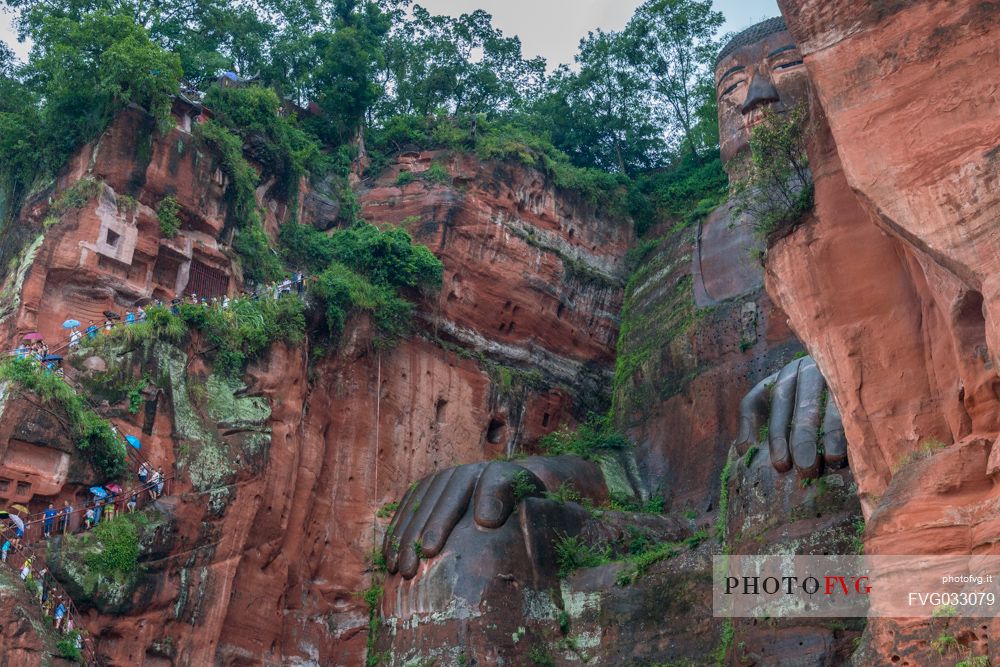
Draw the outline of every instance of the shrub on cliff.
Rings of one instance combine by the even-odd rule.
[[[433,289],[439,287],[442,279],[443,265],[424,245],[414,244],[407,230],[397,227],[379,228],[366,222],[359,222],[350,228],[339,231],[331,236],[333,258],[369,279],[375,284],[396,288],[422,288]]]
[[[64,659],[74,663],[83,663],[83,653],[76,645],[77,637],[80,631],[73,630],[66,636],[57,641],[56,646],[59,656]]]
[[[10,359],[0,364],[0,381],[9,382],[37,395],[46,403],[54,403],[65,413],[70,433],[76,440],[77,447],[92,464],[98,472],[108,479],[116,479],[126,472],[126,453],[124,443],[112,429],[109,423],[87,407],[82,397],[61,378],[43,369],[37,361],[26,359]]]
[[[239,257],[244,278],[250,282],[261,283],[278,279],[283,272],[280,262],[272,251],[258,211],[255,193],[259,176],[244,155],[242,138],[218,122],[212,120],[197,125],[194,132],[196,137],[210,147],[220,156],[222,169],[230,181],[226,190],[229,222],[236,227],[233,248]]]
[[[139,547],[138,531],[131,517],[123,516],[113,520],[100,522],[93,531],[93,539],[101,543],[100,550],[87,554],[85,563],[103,576],[132,575],[138,567]]]
[[[147,309],[146,321],[129,326],[115,328],[110,335],[98,337],[95,341],[84,340],[83,346],[98,345],[110,354],[119,344],[131,349],[147,341],[161,340],[175,344],[181,343],[191,330],[199,331],[205,343],[203,352],[221,375],[232,376],[240,374],[248,363],[260,358],[273,343],[280,342],[296,345],[301,343],[305,334],[305,306],[302,300],[294,297],[284,297],[279,299],[263,298],[257,300],[233,299],[227,309],[191,304],[181,304],[175,316],[167,308],[154,306]]]
[[[178,214],[180,209],[179,203],[174,195],[169,195],[161,200],[157,207],[157,216],[161,233],[166,238],[175,238],[180,228],[180,219]]]
[[[299,224],[294,222],[283,225],[280,231],[279,238],[281,253],[287,264],[312,273],[319,273],[334,260],[334,252],[333,242],[329,234],[320,231],[308,225]]]
[[[736,212],[749,214],[754,218],[756,232],[764,238],[784,227],[795,223],[813,207],[813,185],[805,147],[807,110],[802,104],[782,116],[769,108],[765,109],[762,120],[751,132],[749,160],[745,167],[746,176],[735,184],[733,193],[737,203]]]
[[[405,229],[394,227],[380,228],[365,222],[359,222],[349,228],[326,234],[308,226],[292,223],[283,226],[280,238],[284,256],[291,265],[307,269],[316,278],[309,290],[322,310],[326,333],[331,339],[339,336],[351,312],[357,310],[370,312],[382,341],[391,342],[408,330],[415,305],[405,296],[408,291],[437,289],[441,284],[443,269],[441,262],[424,246],[414,243]]]
[[[140,561],[144,551],[154,544],[157,533],[164,525],[164,516],[152,509],[132,514],[120,514],[109,521],[105,516],[92,530],[64,537],[60,540],[50,543],[47,561],[52,573],[65,587],[67,594],[80,606],[92,604],[102,613],[126,613],[131,607],[134,593],[140,581],[141,568]]]
[[[169,310],[163,307],[152,306],[146,310],[147,316],[145,320],[129,326],[114,328],[109,335],[98,337],[92,340],[86,339],[81,343],[88,347],[94,346],[107,347],[110,354],[110,346],[121,344],[129,348],[134,348],[140,342],[150,340],[163,340],[175,343],[180,342],[187,333],[187,328],[183,320],[171,314]]]
[[[632,443],[628,438],[615,428],[610,418],[591,414],[586,421],[580,424],[574,429],[564,427],[548,434],[540,439],[539,446],[546,454],[553,456],[567,454],[575,455],[587,459],[593,459],[603,451],[628,449]]]
[[[576,570],[600,566],[610,562],[612,555],[611,548],[606,545],[592,544],[582,537],[563,534],[557,537],[554,547],[559,567],[559,578],[564,578]]]
[[[240,260],[240,265],[244,279],[252,284],[261,284],[276,281],[286,274],[278,258],[272,249],[270,241],[258,216],[255,214],[253,220],[245,227],[236,232],[232,246]]]
[[[207,356],[213,361],[216,371],[223,375],[238,375],[248,363],[261,357],[271,344],[282,341],[296,346],[302,341],[305,330],[304,306],[301,300],[293,297],[285,297],[278,299],[263,298],[258,300],[239,299],[232,301],[228,309],[208,308],[199,305],[185,304],[180,307],[180,319],[191,328],[200,332],[205,340]]]
[[[338,262],[364,276],[376,284],[397,288],[435,289],[440,286],[443,267],[440,260],[425,246],[415,244],[406,229],[390,226],[379,228],[366,222],[357,222],[351,227],[327,234],[308,226],[293,223],[282,226],[281,233],[282,252],[290,265],[304,268],[314,273],[322,271],[332,262]]]
[[[354,311],[364,311],[370,313],[380,336],[386,342],[392,342],[408,331],[415,304],[400,297],[387,286],[374,284],[342,264],[335,263],[318,275],[311,289],[313,295],[318,301],[323,312],[327,336],[334,340],[341,334],[349,316]]]
[[[320,141],[297,126],[294,115],[280,113],[281,101],[272,89],[260,86],[224,87],[213,85],[205,95],[205,104],[213,111],[216,121],[239,136],[251,146],[254,157],[266,170],[265,179],[272,175],[277,179],[279,191],[294,207],[301,178],[307,175],[320,176],[329,170],[328,159],[322,155]]]
[[[636,176],[630,189],[629,209],[640,235],[657,223],[673,219],[677,228],[696,224],[724,201],[728,195],[728,179],[717,153],[709,157],[701,157],[689,154],[682,157],[673,165],[664,169]]]

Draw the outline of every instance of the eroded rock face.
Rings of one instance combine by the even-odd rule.
[[[44,664],[52,664],[57,655],[55,633],[48,627],[39,607],[29,594],[14,572],[6,570],[0,574],[0,645],[2,649],[3,665],[10,667],[33,667]],[[55,664],[64,664],[62,660],[58,660]]]
[[[855,418],[855,430],[880,421],[864,439],[871,454],[860,462],[859,482],[864,492],[880,493],[891,476],[891,466],[925,437],[956,439],[975,431],[996,432],[991,356],[993,346],[984,317],[991,316],[989,246],[996,220],[994,200],[996,171],[987,153],[997,144],[1000,121],[985,108],[994,97],[981,74],[991,54],[996,57],[997,14],[990,3],[964,2],[947,7],[926,3],[866,8],[858,3],[782,2],[791,28],[802,48],[833,138],[818,134],[811,163],[825,172],[817,176],[817,216],[825,223],[798,234],[799,253],[787,252],[788,260],[775,256],[772,273],[784,282],[797,280],[789,264],[794,255],[815,279],[794,298],[781,298],[798,333],[821,344],[814,331],[838,318],[845,324],[852,318],[861,330],[836,338],[852,338],[847,349],[871,346],[865,354],[819,352],[848,395],[860,388],[864,409],[879,419]],[[890,379],[895,368],[895,385],[912,389],[906,392],[869,385]],[[848,267],[849,279],[839,280],[832,266]],[[830,255],[841,253],[820,265],[804,259]],[[868,321],[880,328],[881,334],[863,332]],[[867,371],[861,383],[859,364],[878,364]],[[833,234],[853,236],[853,241],[833,242]],[[900,142],[899,126],[913,127]],[[857,280],[860,275],[886,278]]]
[[[612,362],[624,279],[624,256],[634,237],[628,220],[608,220],[583,202],[575,202],[572,194],[557,191],[539,172],[435,151],[400,158],[369,188],[362,191],[360,201],[365,219],[404,225],[416,240],[429,246],[444,263],[444,285],[432,319],[441,335],[505,358],[526,362],[569,383],[588,372],[588,364],[606,366]],[[423,176],[434,165],[447,169],[447,182],[428,180]],[[411,182],[397,186],[400,174],[413,174]]]
[[[788,0],[780,3],[806,59],[841,155],[848,181],[868,202],[883,224],[973,287],[979,287],[993,275],[997,240],[995,233],[998,173],[995,72],[1000,60],[995,37],[1000,26],[996,3],[970,0],[945,5],[931,2],[901,3],[816,2],[807,0]],[[902,137],[898,128],[909,128]]]
[[[650,590],[642,583],[636,586],[623,583],[624,562],[584,570],[564,580],[557,547],[565,537],[576,537],[583,543],[618,551],[639,534],[653,543],[677,542],[690,535],[690,527],[671,517],[653,515],[643,516],[609,511],[596,515],[576,503],[533,497],[523,499],[508,520],[497,528],[484,528],[473,521],[473,504],[458,523],[442,553],[420,563],[416,577],[388,576],[380,609],[386,626],[376,649],[388,665],[405,665],[417,660],[437,659],[446,664],[527,664],[543,655],[566,661],[665,655],[642,642],[658,643],[682,633],[656,623],[642,632],[608,633],[608,626],[633,622],[638,626],[658,616],[663,609],[649,603]],[[686,591],[672,601],[678,607],[704,603],[704,589],[689,591],[690,578],[673,569],[657,585]],[[692,644],[712,642],[710,632],[687,640]]]
[[[869,523],[865,540],[868,553],[990,554],[996,552],[995,491],[989,462],[998,433],[995,315],[997,169],[993,154],[1000,138],[1000,121],[994,112],[1000,14],[994,2],[853,3],[782,0],[781,5],[819,95],[813,102],[813,119],[827,117],[830,127],[815,126],[809,158],[817,181],[814,217],[769,250],[767,286],[823,370],[842,409],[850,456]],[[875,620],[857,657],[859,664],[934,665],[941,659],[929,643],[942,632],[942,622]],[[974,655],[995,657],[996,622],[957,619],[947,631]]]
[[[144,552],[141,575],[113,615],[91,610],[86,623],[109,664],[361,664],[366,650],[369,610],[359,593],[369,585],[371,554],[388,520],[375,517],[378,508],[401,497],[412,480],[453,465],[506,455],[601,404],[610,373],[623,280],[623,253],[632,240],[628,224],[608,222],[583,203],[551,188],[540,174],[522,168],[458,157],[447,163],[455,185],[394,187],[395,171],[362,195],[366,215],[375,222],[402,222],[444,260],[447,278],[438,302],[425,304],[420,332],[389,351],[372,349],[370,325],[362,318],[350,323],[338,350],[313,360],[307,347],[295,350],[277,346],[245,375],[245,386],[215,376],[196,335],[185,348],[157,345],[101,353],[72,361],[74,378],[97,387],[101,373],[148,371],[162,390],[147,396],[146,409],[133,416],[118,403],[103,408],[125,433],[142,433],[143,454],[179,474],[158,506],[169,526]],[[190,277],[217,268],[234,290],[238,285],[226,256],[224,181],[211,155],[199,150],[183,125],[162,139],[145,133],[145,118],[131,109],[94,145],[84,149],[59,182],[54,199],[83,178],[93,179],[93,192],[46,229],[47,199],[29,202],[22,216],[31,234],[9,245],[23,257],[0,295],[6,346],[27,330],[39,330],[51,340],[59,338],[66,314],[100,323],[104,308],[122,312],[140,296],[170,297],[189,286]],[[175,194],[187,222],[177,239],[162,239],[155,214],[156,204],[167,194]],[[258,190],[271,232],[286,214],[282,203],[270,201],[266,183]],[[72,493],[79,478],[64,465],[40,481]],[[41,427],[34,439],[57,444],[63,434]],[[14,434],[0,452],[14,452],[31,437]],[[32,493],[32,508],[48,500]]]

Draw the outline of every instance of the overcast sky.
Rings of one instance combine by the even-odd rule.
[[[526,56],[542,55],[551,65],[571,62],[580,40],[588,31],[598,27],[608,30],[617,30],[623,27],[641,0],[416,0],[434,13],[457,15],[481,8],[493,14],[495,24],[506,34],[518,34],[521,38]],[[778,15],[776,0],[714,0],[714,4],[728,19],[723,31],[738,31],[762,19]],[[23,58],[27,52],[27,45],[16,43],[11,26],[11,15],[0,13],[0,38],[8,43]]]
[[[545,57],[551,68],[558,64],[572,62],[580,40],[588,31],[599,27],[605,30],[620,30],[643,0],[415,0],[434,13],[456,15],[482,8],[493,15],[495,25],[506,34],[517,34],[521,39],[525,55],[531,57],[538,55]],[[723,27],[722,32],[736,32],[760,20],[779,15],[776,0],[714,0],[715,7],[725,15],[727,22]]]

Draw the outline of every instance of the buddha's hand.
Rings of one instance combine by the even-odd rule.
[[[778,472],[787,472],[794,466],[800,476],[805,478],[819,476],[821,468],[819,444],[822,443],[823,462],[832,467],[841,467],[847,463],[847,445],[840,413],[836,403],[829,394],[825,380],[811,357],[806,357],[790,362],[780,371],[761,381],[745,396],[740,405],[740,432],[735,444],[741,454],[764,436],[765,426],[771,463]]]
[[[493,529],[503,526],[521,499],[531,496],[541,496],[547,491],[555,491],[562,485],[572,485],[574,494],[600,504],[607,500],[608,493],[600,468],[592,463],[573,456],[531,457],[513,462],[499,461],[463,465],[440,471],[422,479],[407,491],[387,530],[383,545],[383,554],[389,572],[411,578],[416,574],[420,559],[434,557],[443,549],[453,529],[471,507],[473,521],[482,528]]]

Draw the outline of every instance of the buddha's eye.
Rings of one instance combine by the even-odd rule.
[[[803,64],[803,60],[793,60],[795,61],[790,61],[779,65],[775,67],[775,70],[784,70],[792,68]]]
[[[728,95],[738,88],[744,81],[737,81],[724,90],[720,95],[720,98]]]

